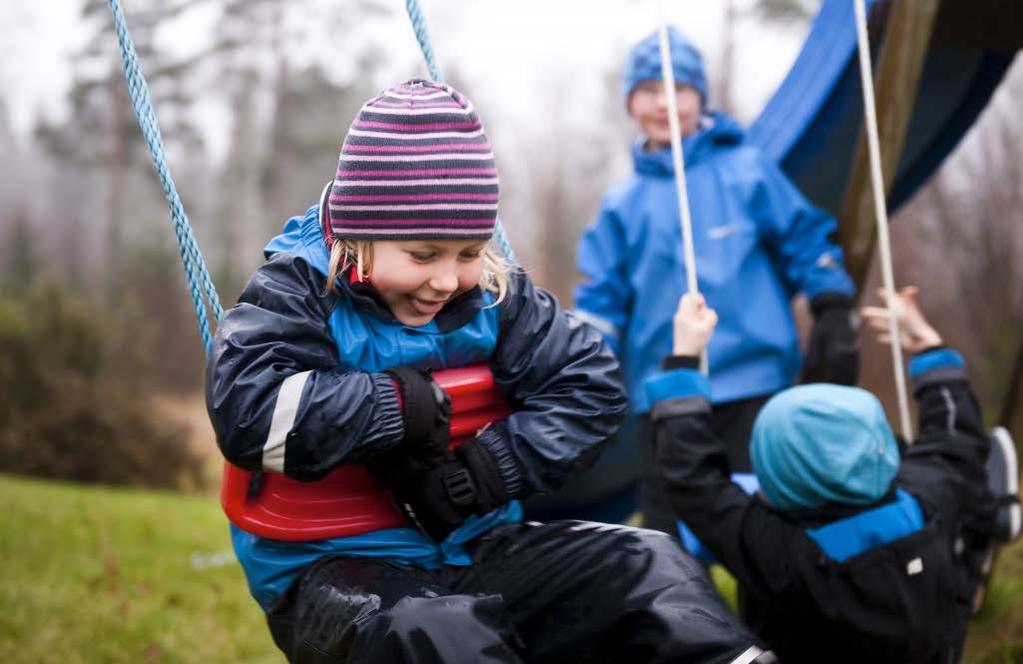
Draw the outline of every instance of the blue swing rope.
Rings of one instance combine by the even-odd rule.
[[[216,321],[224,314],[218,296],[184,210],[169,170],[165,157],[162,135],[152,106],[148,87],[139,65],[137,54],[122,11],[119,0],[107,0],[113,17],[129,92],[137,119],[150,152],[168,202],[183,264],[197,317],[202,341],[208,357],[212,344],[210,327],[206,311],[207,303]]]
[[[444,79],[437,64],[430,40],[425,18],[417,0],[406,0],[406,9],[417,40],[421,48],[431,79],[439,83],[443,83]]]
[[[152,104],[150,95],[119,0],[108,0],[118,40],[129,92],[137,119],[163,187],[170,209],[180,254],[197,317],[202,340],[207,356],[211,353],[212,339],[207,310],[207,306],[217,321],[223,314],[223,309],[175,186],[165,156],[162,136]],[[425,21],[417,0],[406,0],[407,11],[432,79],[443,84],[443,79],[435,59]],[[496,223],[495,232],[498,244],[508,260],[515,263],[515,256],[499,218]]]
[[[429,75],[436,83],[443,83],[444,81],[436,60],[430,40],[425,18],[421,10],[418,0],[406,0],[406,9],[416,37],[424,57]],[[516,261],[515,256],[500,219],[497,218],[495,228],[495,233],[498,244],[508,261],[514,264]]]

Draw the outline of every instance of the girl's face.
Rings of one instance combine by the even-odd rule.
[[[478,285],[482,274],[485,240],[440,240],[374,241],[369,277],[372,283],[397,319],[405,325],[420,326],[428,324],[447,302]]]
[[[662,81],[658,80],[643,81],[634,88],[628,100],[628,112],[638,124],[641,130],[647,136],[651,148],[658,149],[670,145],[670,128],[667,102]],[[691,86],[678,83],[676,87],[676,99],[680,129],[683,138],[696,132],[698,128],[702,102],[699,92]]]

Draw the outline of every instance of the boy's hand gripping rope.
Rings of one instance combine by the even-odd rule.
[[[169,205],[179,246],[179,250],[191,293],[206,354],[211,351],[211,334],[206,312],[207,303],[214,316],[218,321],[223,312],[220,302],[172,179],[165,157],[162,137],[158,122],[152,107],[148,87],[139,65],[137,54],[122,11],[119,0],[107,0],[113,17],[129,92],[140,128],[148,146]]]

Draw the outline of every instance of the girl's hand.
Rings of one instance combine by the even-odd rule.
[[[699,294],[690,294],[686,293],[680,300],[673,322],[673,354],[679,356],[697,356],[701,354],[709,340],[718,321],[718,317],[715,311],[708,307],[703,296]]]
[[[896,293],[894,302],[889,305],[898,322],[901,348],[910,353],[917,353],[931,347],[943,345],[943,339],[925,318],[917,302],[918,287],[908,286]],[[875,332],[880,343],[887,346],[892,342],[888,329],[889,309],[884,307],[867,306],[861,308],[861,316]],[[886,301],[886,291],[879,287],[878,292],[882,301]]]

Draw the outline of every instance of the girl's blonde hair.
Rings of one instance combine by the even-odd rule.
[[[335,240],[331,248],[326,287],[328,293],[337,294],[337,279],[351,269],[355,269],[359,281],[363,280],[372,268],[372,250],[373,242],[369,240]],[[498,250],[489,244],[483,250],[483,267],[479,285],[482,290],[496,294],[496,300],[490,306],[497,306],[507,295],[511,265]]]

